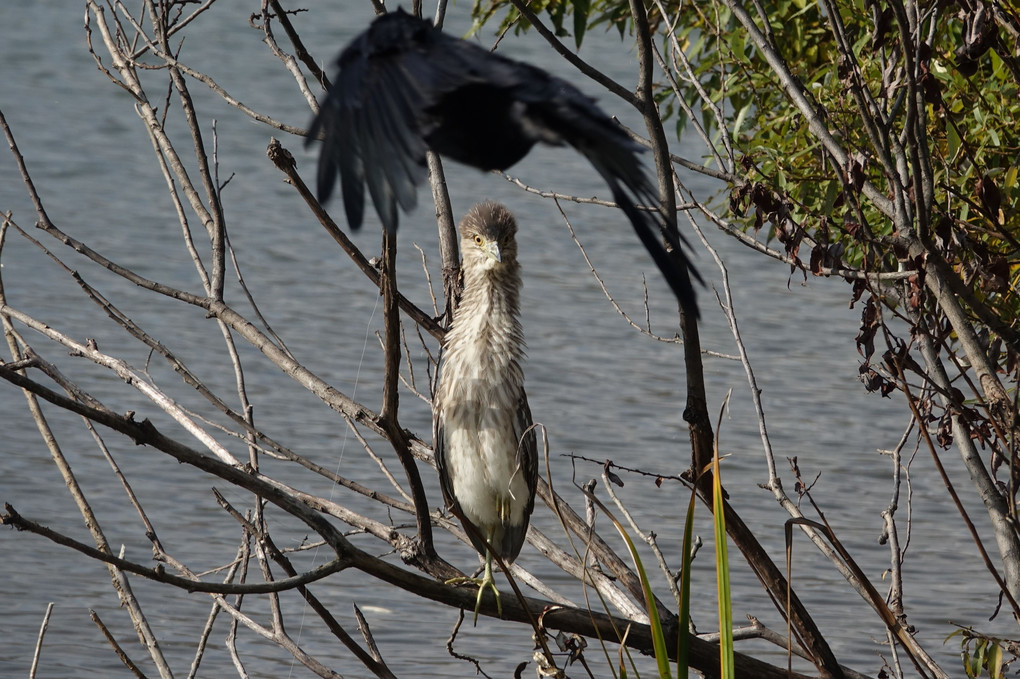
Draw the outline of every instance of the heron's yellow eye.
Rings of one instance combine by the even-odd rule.
[[[474,238],[475,243],[480,246],[484,244],[484,238],[480,235],[475,235]]]

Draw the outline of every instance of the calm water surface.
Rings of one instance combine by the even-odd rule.
[[[493,176],[448,166],[448,177],[458,215],[481,196],[509,202],[521,222],[520,247],[525,274],[524,321],[529,344],[528,387],[533,410],[550,431],[555,481],[566,489],[572,474],[568,453],[668,474],[686,467],[681,349],[636,335],[604,300],[554,206]],[[10,0],[0,10],[0,102],[55,224],[144,276],[199,290],[147,138],[130,100],[97,70],[85,47],[81,5]],[[763,395],[776,455],[787,487],[793,487],[784,459],[796,455],[808,479],[822,472],[814,491],[832,525],[879,587],[889,551],[876,543],[890,495],[889,460],[875,451],[894,447],[907,421],[898,403],[865,394],[857,381],[856,312],[847,309],[848,287],[837,281],[789,279],[785,267],[749,253],[716,231],[708,233],[729,267],[737,312]],[[209,137],[215,119],[221,179],[234,175],[223,194],[233,243],[248,284],[268,319],[307,366],[338,388],[377,408],[381,359],[374,333],[380,326],[377,296],[319,228],[263,154],[271,135],[282,138],[309,179],[314,158],[299,142],[243,118],[194,84],[200,114]],[[5,577],[0,578],[0,677],[25,676],[46,603],[56,602],[39,677],[128,676],[87,617],[92,607],[127,644],[132,633],[103,568],[39,538],[6,532],[0,538]],[[957,669],[956,644],[941,645],[953,621],[984,626],[996,596],[926,456],[912,465],[913,529],[906,568],[908,613],[924,642],[952,673]],[[217,483],[146,449],[109,439],[168,547],[198,570],[231,560],[239,537],[208,492]],[[191,31],[183,56],[250,106],[300,126],[310,115],[292,80],[267,53],[246,21],[258,2],[220,1]],[[389,664],[399,676],[454,676],[473,672],[441,651],[456,614],[401,596],[361,575],[346,573],[319,584],[318,592],[349,625],[354,601],[367,612]],[[350,476],[382,483],[337,416],[243,346],[258,423],[281,442]],[[144,368],[147,356],[82,298],[76,286],[24,239],[9,235],[2,262],[9,303]],[[732,500],[781,564],[785,515],[757,484],[768,478],[741,366],[718,358],[707,365],[713,411],[733,389],[732,403],[723,423],[724,475]],[[0,499],[52,527],[90,541],[17,391],[0,384]],[[801,538],[793,570],[797,589],[845,664],[877,674],[884,635],[875,615]],[[234,392],[218,330],[187,308],[152,304],[145,294],[81,260],[62,254],[142,326],[161,339],[223,395]],[[670,336],[670,297],[643,251],[615,212],[569,205],[568,211],[613,293],[640,321],[641,274],[648,274],[656,330]],[[125,544],[128,557],[145,562],[151,551],[95,445],[74,417],[48,409],[55,429],[113,544]],[[135,588],[179,677],[185,675],[208,605],[202,596],[168,596],[166,590],[135,578]],[[620,493],[644,527],[655,529],[667,553],[675,558],[681,530],[678,490],[629,477]],[[541,149],[513,171],[530,184],[586,196],[604,191],[588,166],[571,152]],[[505,677],[531,650],[522,629],[484,623],[461,638],[459,650],[493,661],[489,668]],[[371,16],[367,2],[296,17],[312,52],[328,57]],[[415,242],[437,263],[437,248],[425,196],[400,233],[405,293],[427,305]],[[159,413],[126,395],[117,379],[47,349],[50,355],[119,410],[134,408],[160,422]],[[781,630],[779,617],[734,554],[734,619],[750,614]],[[9,153],[0,153],[0,208],[29,228],[35,216]],[[306,676],[287,656],[246,636],[240,645],[252,677]],[[615,39],[592,35],[583,54],[622,81],[632,82],[633,60]],[[364,674],[307,616],[300,642],[354,677]],[[702,298],[706,348],[733,354],[733,342],[708,290]],[[213,633],[202,676],[231,676],[222,625]],[[694,586],[707,592],[698,619],[703,632],[713,627],[711,563],[702,557]],[[403,396],[404,424],[428,439],[429,408],[411,395]],[[510,53],[561,69],[543,43],[506,41]],[[168,392],[198,406],[195,395],[155,361],[151,373]],[[475,561],[470,549],[447,542],[440,549],[464,569]],[[566,587],[528,547],[519,561]],[[354,237],[366,253],[378,250],[375,222]],[[302,542],[304,529],[276,516],[276,532]],[[562,535],[542,507],[534,521],[552,535]],[[715,282],[711,257],[701,252],[697,264]],[[950,454],[945,455],[958,486],[969,487]],[[293,471],[267,460],[265,469],[284,478]],[[581,479],[598,474],[598,465],[581,465]],[[602,100],[611,113],[628,116],[616,102]],[[424,470],[433,499],[439,495],[429,470]],[[713,187],[691,179],[703,198]],[[698,156],[693,140],[679,151]],[[243,303],[236,284],[230,298]]]

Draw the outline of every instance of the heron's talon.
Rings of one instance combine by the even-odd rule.
[[[490,571],[488,577],[477,578],[466,576],[459,576],[446,580],[444,584],[451,585],[457,585],[470,584],[476,586],[478,590],[474,612],[474,624],[477,625],[477,620],[484,594],[486,589],[491,589],[494,595],[496,601],[498,617],[502,617],[502,609],[500,593],[496,586]]]
[[[483,580],[479,585],[478,593],[476,602],[474,622],[475,626],[477,623],[477,619],[484,592],[487,587],[491,589],[494,595],[497,607],[497,613],[498,617],[502,618],[502,610],[500,593],[495,585],[494,580],[490,577],[487,581]]]

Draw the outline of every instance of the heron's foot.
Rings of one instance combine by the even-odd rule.
[[[449,585],[472,584],[478,587],[478,591],[474,613],[474,624],[477,625],[477,618],[486,589],[491,589],[495,597],[498,615],[502,617],[501,597],[490,571],[485,577],[478,578],[463,576],[452,578],[445,582]]]

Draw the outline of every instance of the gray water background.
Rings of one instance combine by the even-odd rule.
[[[671,475],[687,466],[681,348],[640,337],[609,307],[552,204],[490,175],[446,165],[457,215],[483,196],[507,202],[519,218],[529,397],[536,417],[549,428],[555,481],[566,489],[572,473],[568,452]],[[144,275],[190,289],[199,289],[148,140],[129,98],[98,71],[85,48],[81,4],[8,0],[0,8],[0,102],[53,220],[75,237]],[[848,310],[849,287],[841,281],[790,277],[786,266],[750,252],[718,231],[707,231],[728,265],[737,312],[763,397],[773,444],[786,488],[794,485],[784,458],[796,455],[808,479],[822,472],[813,492],[839,536],[880,589],[890,554],[877,541],[890,495],[889,460],[875,451],[894,447],[907,422],[901,402],[866,394],[856,378],[859,358],[853,346],[859,311]],[[234,175],[224,194],[231,239],[254,295],[293,351],[327,381],[376,408],[381,355],[372,332],[380,327],[377,296],[317,224],[263,154],[272,135],[296,154],[303,176],[311,181],[314,156],[300,141],[250,121],[192,83],[208,140],[216,119],[221,177]],[[24,677],[47,602],[56,602],[38,677],[128,676],[86,615],[93,607],[122,638],[136,659],[143,659],[103,567],[32,535],[0,533],[0,677]],[[956,641],[941,645],[953,621],[1007,634],[1016,632],[1007,620],[988,623],[997,595],[925,452],[911,466],[913,529],[905,570],[907,612],[925,644],[951,674],[960,673]],[[165,542],[197,569],[229,560],[238,536],[210,496],[216,480],[108,436]],[[288,76],[245,22],[259,3],[222,0],[190,29],[183,57],[246,103],[295,125],[307,124],[308,109]],[[349,572],[321,583],[316,589],[350,625],[350,602],[364,608],[393,671],[405,677],[471,675],[474,670],[441,651],[456,615]],[[729,390],[734,392],[722,426],[723,476],[733,502],[779,564],[783,562],[783,522],[788,518],[758,483],[767,480],[758,431],[740,364],[725,359],[707,359],[710,407],[714,413]],[[260,426],[295,449],[352,477],[381,482],[337,416],[271,366],[249,359],[247,376]],[[0,384],[0,499],[43,523],[90,541],[16,389]],[[125,339],[37,249],[11,235],[1,261],[9,303],[143,367],[147,355]],[[877,674],[884,635],[876,616],[802,537],[798,540],[793,571],[796,588],[844,663]],[[565,206],[609,288],[640,322],[641,276],[647,274],[656,330],[671,335],[670,295],[639,244],[614,210]],[[64,251],[60,253],[226,395],[233,393],[217,329],[189,309],[150,306],[147,295]],[[146,562],[150,548],[105,463],[76,419],[49,408],[54,426],[114,545],[127,544],[129,557]],[[178,676],[184,676],[208,605],[204,595],[179,595],[132,579]],[[654,529],[675,563],[686,496],[677,487],[627,475],[620,494],[644,528]],[[590,167],[572,151],[540,149],[511,172],[530,184],[585,196],[605,193]],[[329,57],[370,19],[368,4],[350,2],[294,19],[314,54]],[[516,662],[530,656],[526,629],[484,621],[464,633],[458,649],[491,660],[496,676],[508,676]],[[439,261],[427,191],[400,231],[402,283],[411,298],[426,304],[414,242]],[[734,620],[751,614],[780,631],[784,625],[733,549]],[[629,46],[595,31],[581,53],[622,82],[633,83],[634,60]],[[0,151],[0,207],[26,228],[36,219],[10,153]],[[252,677],[307,676],[287,656],[248,637],[241,644]],[[114,377],[65,357],[72,375],[94,377],[112,407],[159,419],[152,407],[131,399]],[[308,617],[300,639],[351,677],[366,673]],[[711,289],[701,292],[705,348],[735,353]],[[702,632],[714,628],[714,583],[709,549],[701,554],[694,587],[705,594],[696,618]],[[505,52],[570,75],[547,46],[536,38],[504,41]],[[232,676],[220,623],[199,676]],[[428,439],[428,407],[404,394],[404,425]],[[378,251],[378,226],[373,219],[353,238],[367,254]],[[471,549],[446,541],[439,549],[463,569],[474,563]],[[151,368],[171,394],[196,401],[156,362]],[[527,546],[519,561],[566,587]],[[967,496],[968,482],[952,451],[943,455],[955,482]],[[451,6],[451,31],[464,32],[467,2]],[[711,284],[720,280],[710,257],[700,251],[695,260]],[[605,107],[637,127],[640,123],[616,101],[600,99]],[[552,536],[562,535],[542,506],[534,520]],[[693,158],[702,152],[690,133],[675,148]],[[702,198],[714,189],[706,180],[686,177]],[[581,464],[578,478],[596,476],[600,467]],[[423,468],[432,498],[439,498],[430,470]],[[294,473],[267,460],[268,473]],[[330,489],[300,476],[313,489],[329,495]],[[709,547],[710,527],[698,524]],[[753,653],[769,647],[737,644]],[[293,526],[294,545],[306,534]],[[588,92],[597,88],[570,74]]]

